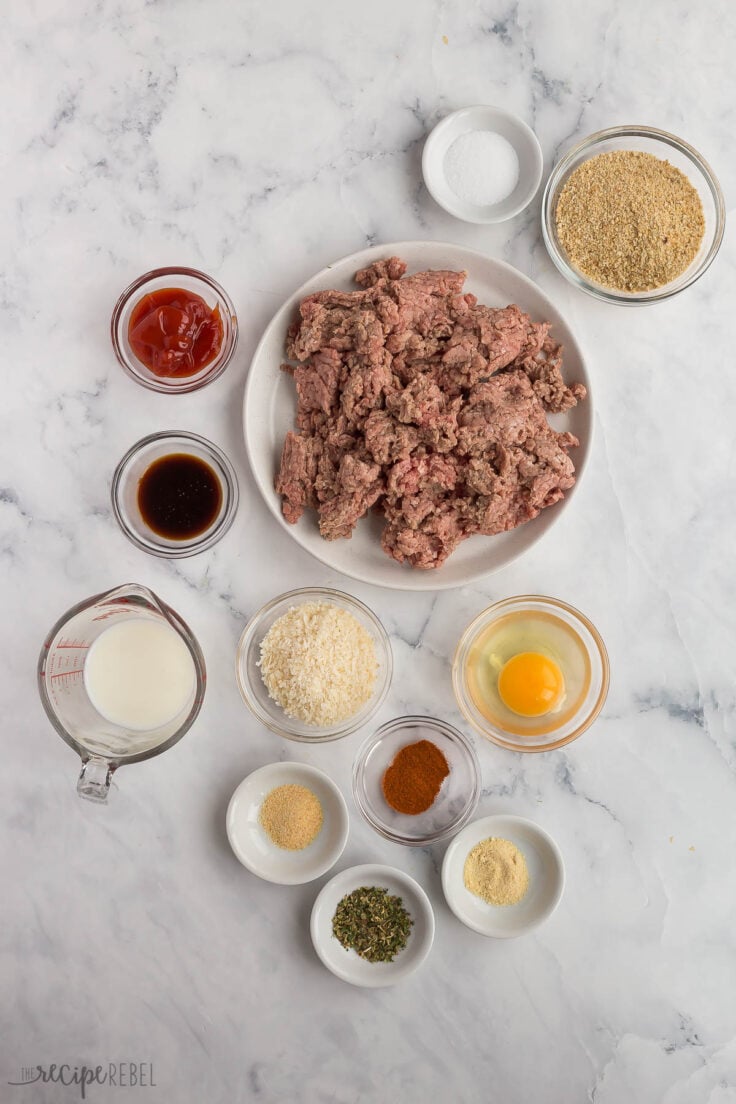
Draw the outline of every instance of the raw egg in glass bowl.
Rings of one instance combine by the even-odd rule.
[[[605,646],[597,630],[583,614],[561,601],[541,596],[517,596],[495,604],[478,615],[464,631],[455,654],[452,673],[454,690],[461,712],[478,731],[498,745],[517,751],[541,751],[554,749],[572,741],[592,724],[605,702],[609,681],[609,664]]]

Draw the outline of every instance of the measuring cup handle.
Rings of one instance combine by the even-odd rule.
[[[77,785],[77,793],[82,797],[101,803],[106,803],[115,766],[102,758],[92,757],[84,761]]]

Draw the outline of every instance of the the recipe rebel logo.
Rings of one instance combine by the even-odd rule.
[[[92,1066],[63,1063],[53,1063],[47,1066],[38,1065],[23,1066],[20,1071],[20,1078],[16,1080],[8,1080],[7,1085],[19,1087],[41,1084],[55,1084],[67,1087],[74,1086],[78,1087],[81,1100],[87,1099],[88,1089],[94,1086],[106,1086],[118,1088],[157,1088],[152,1063],[125,1061],[127,1062],[109,1062]]]

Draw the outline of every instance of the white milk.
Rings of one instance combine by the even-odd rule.
[[[186,645],[177,632],[165,623],[141,618],[115,623],[100,635],[90,647],[84,666],[84,684],[92,704],[103,717],[121,727],[138,731],[154,730],[172,721],[191,705],[196,685],[194,662]]]

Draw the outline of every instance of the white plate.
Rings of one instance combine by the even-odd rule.
[[[246,868],[263,879],[277,884],[292,885],[309,882],[329,871],[343,852],[348,837],[349,823],[346,803],[336,784],[323,772],[312,766],[293,762],[279,762],[264,766],[247,776],[234,792],[227,810],[226,825],[228,838],[235,855]],[[273,843],[259,822],[259,812],[265,797],[276,787],[289,784],[301,785],[311,790],[322,804],[324,819],[322,827],[315,840],[301,851],[291,851],[280,848]]]
[[[279,369],[285,358],[285,334],[302,297],[324,289],[354,289],[353,277],[356,271],[380,259],[396,255],[407,261],[409,273],[429,269],[467,270],[466,286],[484,304],[501,307],[514,302],[535,320],[552,322],[552,336],[564,345],[564,375],[567,382],[582,382],[588,389],[588,398],[566,414],[549,417],[554,429],[571,432],[580,439],[580,447],[571,452],[579,482],[589,453],[593,418],[590,384],[580,347],[558,311],[533,282],[509,265],[468,249],[450,244],[431,242],[405,242],[373,247],[347,257],[323,270],[298,289],[283,305],[266,328],[252,360],[244,396],[244,427],[246,448],[255,481],[273,515],[294,540],[327,566],[360,581],[396,589],[423,591],[459,587],[502,568],[527,551],[553,525],[574,496],[574,486],[561,501],[517,529],[491,537],[476,535],[463,542],[439,570],[421,571],[393,561],[380,547],[381,519],[373,514],[359,521],[351,539],[328,542],[320,536],[315,513],[308,509],[296,525],[289,525],[282,516],[280,496],[273,490],[285,433],[294,427],[296,392],[292,379]]]
[[[543,157],[539,142],[532,130],[520,118],[505,110],[487,105],[477,105],[458,110],[445,117],[432,130],[425,143],[422,159],[422,170],[426,186],[435,201],[452,215],[465,221],[480,224],[499,223],[517,215],[531,202],[539,187],[543,169]],[[490,131],[499,134],[509,142],[516,152],[519,163],[519,176],[515,189],[504,199],[490,206],[479,206],[461,198],[452,190],[445,175],[444,162],[448,150],[457,137],[472,131]]]
[[[442,886],[449,907],[464,924],[482,935],[500,938],[511,938],[525,934],[538,926],[554,912],[562,896],[565,879],[563,859],[559,849],[550,835],[532,821],[517,816],[497,815],[480,819],[467,826],[451,843],[444,857],[442,868]],[[475,845],[491,836],[510,840],[523,853],[529,872],[529,891],[517,905],[499,907],[488,904],[465,887],[463,878],[465,859]]]
[[[432,946],[434,935],[434,915],[428,897],[415,880],[398,869],[378,864],[366,864],[347,869],[334,876],[322,889],[316,899],[311,914],[310,930],[313,944],[317,954],[325,966],[340,979],[355,985],[372,988],[383,987],[395,984],[410,975],[424,962]],[[353,949],[346,950],[332,933],[332,922],[337,907],[342,898],[362,886],[375,886],[388,889],[389,893],[400,897],[413,922],[410,935],[405,948],[391,962],[371,963],[360,957]]]

